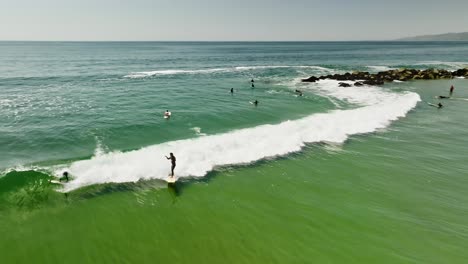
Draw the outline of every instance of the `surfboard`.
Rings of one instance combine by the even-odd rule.
[[[430,103],[426,103],[430,106],[434,106],[433,107],[439,108],[439,106],[435,104]]]
[[[50,183],[57,184],[63,184],[63,183],[57,180],[50,180]]]
[[[174,175],[175,176],[170,176],[169,174],[169,176],[165,178],[165,181],[168,183],[175,183],[177,181],[177,177]]]
[[[171,117],[171,112],[168,112],[168,115],[164,114],[164,118],[167,119]]]

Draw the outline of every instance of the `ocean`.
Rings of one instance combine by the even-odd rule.
[[[324,80],[314,83],[301,83],[302,78],[355,71],[375,72],[401,68],[436,68],[452,70],[468,67],[468,42],[0,42],[0,254],[4,263],[278,263],[465,263],[468,258],[468,167],[466,152],[468,145],[468,81],[464,79],[394,82],[382,86],[338,87],[338,81]],[[175,186],[166,184],[171,164],[166,158],[171,151],[177,158]],[[61,176],[64,171],[70,172],[70,182],[52,185],[49,180]],[[455,87],[454,98],[439,100],[434,96],[447,95],[450,85]],[[445,106],[441,110],[427,104],[440,102]],[[162,117],[167,109],[173,114],[169,120]]]

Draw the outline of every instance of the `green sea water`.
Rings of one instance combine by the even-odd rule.
[[[466,195],[468,166],[466,162],[468,98],[467,81],[463,79],[390,83],[383,87],[339,88],[337,83],[301,84],[299,78],[349,70],[377,70],[402,67],[455,69],[466,65],[468,50],[466,43],[66,43],[24,43],[9,42],[1,44],[1,141],[0,165],[5,171],[0,179],[0,253],[4,263],[220,263],[465,263],[468,256],[468,199]],[[175,173],[181,177],[175,186],[168,186],[162,179],[170,168],[160,153],[172,149],[179,160]],[[69,170],[73,177],[65,192],[47,181],[64,170]],[[453,99],[441,100],[445,107],[437,109],[426,104],[440,102],[433,97],[446,94],[451,84],[456,87]],[[161,115],[167,108],[174,114],[170,120],[164,120]],[[256,98],[261,103],[256,107],[248,103]],[[294,93],[295,88],[304,91],[303,98]],[[256,88],[250,88],[253,77]]]

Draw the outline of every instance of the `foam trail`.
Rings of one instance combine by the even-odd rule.
[[[243,129],[221,134],[163,143],[128,152],[113,152],[94,157],[88,160],[74,162],[66,169],[73,175],[74,179],[65,185],[63,191],[68,191],[89,185],[112,182],[133,182],[143,179],[162,179],[168,176],[170,164],[164,156],[171,152],[175,153],[177,160],[176,175],[180,177],[202,177],[216,166],[239,164],[247,164],[268,157],[283,155],[301,150],[305,143],[320,142],[343,143],[350,135],[374,132],[379,129],[387,127],[392,121],[405,116],[420,100],[419,94],[409,92],[401,94],[391,93],[375,87],[345,88],[341,89],[335,86],[335,97],[350,100],[366,105],[365,106],[349,110],[336,110],[326,113],[314,114],[296,121],[287,121],[274,125],[263,125],[251,128]],[[330,84],[324,82],[319,89],[329,89]],[[58,176],[64,169],[55,171]]]

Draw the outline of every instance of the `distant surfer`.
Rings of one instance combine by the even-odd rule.
[[[165,119],[169,119],[171,116],[171,111],[170,113],[167,109],[165,113],[164,112],[164,117]]]
[[[451,97],[448,96],[437,96],[438,99],[447,99]]]
[[[258,100],[256,100],[252,103],[256,106],[258,105]]]
[[[251,82],[252,83],[254,83],[254,79],[252,77]]]
[[[440,102],[437,104],[428,103],[428,105],[435,107],[439,109],[443,107],[443,106]]]
[[[169,157],[165,156],[169,161],[170,158],[171,162],[171,175],[173,178],[174,174],[174,170],[176,166],[176,158],[173,154],[172,152],[171,152]]]
[[[251,88],[255,88],[255,86],[253,82],[251,84]]]
[[[452,95],[454,90],[454,86],[452,85],[451,85],[449,93],[451,98]]]
[[[302,91],[301,91],[297,89],[295,91],[299,96],[303,96],[303,95]]]
[[[234,89],[232,87],[230,90],[231,95],[232,94],[234,93]]]
[[[60,183],[62,180],[66,180],[67,183],[69,180],[68,176],[68,172],[66,171],[62,173],[63,177],[62,176],[59,180]]]

